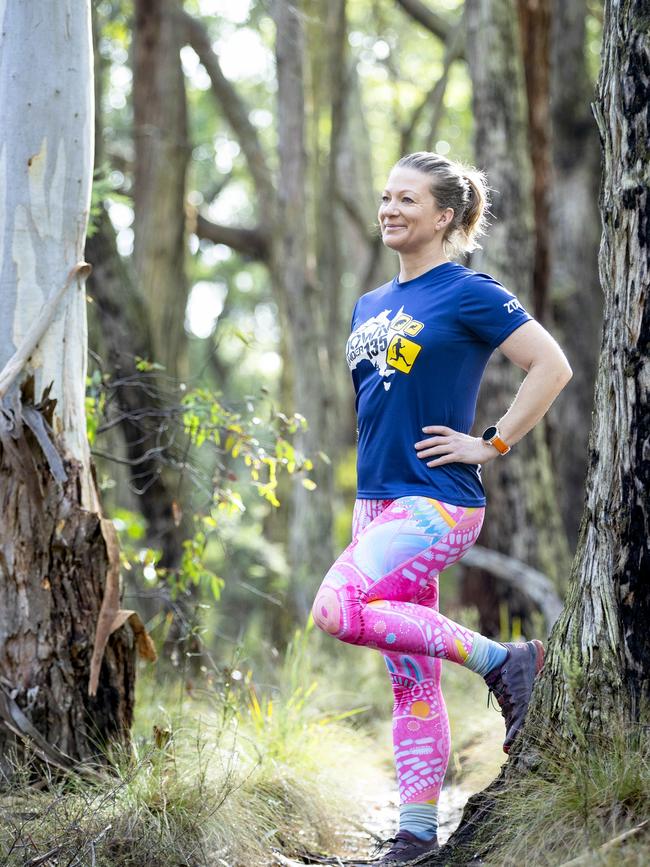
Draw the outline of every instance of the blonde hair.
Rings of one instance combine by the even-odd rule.
[[[431,152],[416,152],[403,157],[397,162],[395,167],[412,168],[430,176],[431,180],[430,190],[440,209],[453,208],[454,215],[443,237],[443,249],[446,256],[455,257],[481,248],[476,239],[486,233],[488,225],[487,218],[490,214],[489,189],[485,173],[476,168]]]

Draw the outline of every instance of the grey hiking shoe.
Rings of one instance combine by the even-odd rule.
[[[544,647],[538,639],[526,642],[500,643],[509,652],[506,660],[486,675],[484,679],[489,688],[488,705],[492,694],[494,694],[501,709],[501,713],[505,720],[506,736],[503,746],[504,752],[508,752],[525,718],[536,675],[541,671],[544,661]]]
[[[403,866],[419,864],[429,854],[439,850],[437,835],[428,840],[424,840],[405,830],[401,830],[393,837],[383,843],[393,842],[392,848],[378,861],[372,862],[373,867],[381,867],[391,865],[399,865]]]

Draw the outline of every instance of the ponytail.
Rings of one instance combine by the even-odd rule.
[[[431,182],[430,189],[438,207],[443,210],[453,208],[454,216],[445,233],[443,240],[443,250],[452,258],[481,248],[476,239],[486,233],[489,213],[489,189],[485,173],[477,168],[455,161],[434,153],[424,152],[417,152],[401,158],[396,165],[415,169],[430,176]]]

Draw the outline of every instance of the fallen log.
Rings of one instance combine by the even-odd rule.
[[[473,545],[463,556],[459,562],[460,567],[476,567],[491,573],[499,581],[526,597],[543,616],[547,634],[549,634],[553,625],[562,611],[563,604],[554,585],[547,576],[517,559],[478,545]]]

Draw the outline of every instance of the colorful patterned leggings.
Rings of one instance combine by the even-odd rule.
[[[344,642],[380,649],[384,656],[394,691],[393,726],[394,751],[401,803],[437,803],[450,755],[449,723],[440,684],[441,658],[463,664],[472,649],[474,633],[438,613],[438,575],[444,568],[456,562],[477,539],[484,519],[484,507],[460,507],[422,496],[410,496],[389,500],[356,500],[353,516],[352,541],[330,569],[318,591],[312,611],[316,625]]]

